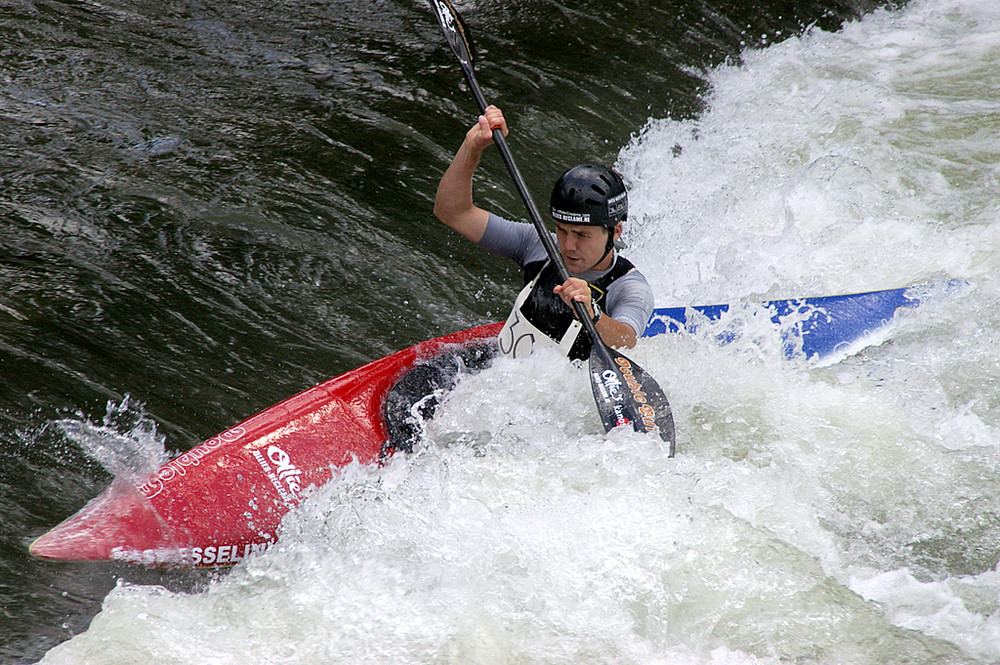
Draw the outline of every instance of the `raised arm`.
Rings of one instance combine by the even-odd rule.
[[[499,128],[506,137],[508,133],[507,124],[500,109],[491,105],[468,132],[462,144],[442,178],[437,189],[434,208],[434,214],[445,224],[473,242],[478,242],[484,234],[489,216],[487,211],[475,205],[472,188],[473,176],[485,149],[493,143],[492,128]]]

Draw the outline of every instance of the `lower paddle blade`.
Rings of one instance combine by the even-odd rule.
[[[672,413],[666,396],[655,380],[633,361],[608,347],[608,354],[603,354],[592,351],[589,362],[592,387],[601,418],[607,432],[618,426],[631,424],[636,432],[651,432],[658,429],[660,438],[669,444],[669,457],[675,454],[675,434]]]

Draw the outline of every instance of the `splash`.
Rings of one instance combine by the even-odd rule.
[[[69,439],[81,447],[89,457],[99,462],[115,479],[136,483],[140,482],[169,459],[164,443],[164,436],[158,433],[155,421],[146,414],[143,405],[126,396],[121,402],[108,401],[106,412],[99,424],[85,418],[57,420],[54,424]]]

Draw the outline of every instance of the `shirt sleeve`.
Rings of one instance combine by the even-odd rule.
[[[477,246],[497,256],[514,260],[521,266],[544,257],[545,251],[539,239],[534,226],[527,223],[511,221],[490,213],[486,229]]]
[[[646,328],[654,308],[654,299],[652,291],[644,275],[637,270],[633,270],[615,281],[609,286],[606,298],[607,314],[617,321],[629,324],[636,332],[637,337],[641,337]]]

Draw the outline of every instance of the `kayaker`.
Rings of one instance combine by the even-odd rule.
[[[654,308],[652,292],[644,276],[613,248],[627,215],[627,192],[620,176],[605,166],[583,164],[566,171],[557,181],[550,200],[550,213],[555,221],[557,245],[571,278],[559,284],[558,271],[551,265],[533,224],[509,221],[474,205],[471,182],[484,150],[493,143],[492,128],[499,127],[506,136],[508,129],[501,110],[490,105],[469,132],[438,186],[434,212],[445,224],[489,252],[517,261],[524,271],[525,284],[497,340],[496,346],[474,347],[418,365],[397,382],[387,396],[384,415],[390,438],[385,448],[410,451],[423,435],[424,422],[434,417],[440,394],[451,389],[459,372],[474,373],[489,365],[496,351],[513,358],[529,355],[537,343],[554,347],[569,358],[587,360],[592,342],[568,303],[574,299],[582,303],[605,343],[617,347],[634,347]]]
[[[509,130],[501,110],[491,105],[469,131],[438,186],[433,213],[445,224],[490,253],[515,260],[524,270],[524,285],[498,338],[500,353],[519,358],[530,354],[535,344],[545,344],[576,360],[588,358],[591,342],[570,305],[572,299],[582,303],[604,342],[610,346],[632,348],[643,332],[654,307],[653,294],[645,277],[613,247],[621,235],[628,208],[626,188],[620,175],[605,166],[585,164],[571,168],[557,180],[550,199],[550,212],[556,227],[555,239],[571,278],[562,284],[533,225],[510,221],[474,205],[472,178],[485,150],[493,144],[492,129],[499,128],[506,137]]]

